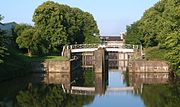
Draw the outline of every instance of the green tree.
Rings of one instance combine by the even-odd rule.
[[[35,37],[35,32],[36,32],[34,28],[31,28],[23,30],[23,32],[21,32],[21,35],[17,37],[16,41],[20,48],[27,48],[28,50],[28,56],[32,56],[32,51],[36,49],[37,49],[37,42],[36,41],[38,40],[36,36]]]
[[[32,26],[27,24],[16,24],[14,31],[15,35],[13,35],[15,39],[15,41],[17,37],[21,35],[21,34],[25,29],[32,28]]]
[[[42,42],[44,47],[43,48],[45,49],[47,53],[51,50],[58,50],[57,48],[62,45],[67,44],[67,34],[65,30],[65,26],[63,26],[63,24],[65,20],[65,12],[67,11],[68,7],[66,9],[64,5],[61,9],[60,6],[60,5],[51,1],[48,1],[39,6],[38,7],[35,11],[33,16],[33,20],[35,23],[35,28],[39,30],[39,35],[43,42]]]
[[[127,28],[127,32],[125,38],[127,43],[142,44],[144,45],[142,46],[151,47],[156,46],[160,49],[168,50],[168,52],[164,53],[166,57],[164,58],[166,59],[172,63],[176,68],[180,67],[180,56],[179,52],[180,48],[180,38],[179,40],[180,34],[180,1],[178,0],[161,0],[152,7],[144,12],[144,14],[141,19],[136,22]]]
[[[35,29],[40,31],[39,32],[39,38],[41,38],[41,42],[42,46],[41,46],[46,53],[53,51],[54,52],[59,50],[63,45],[68,44],[72,44],[79,43],[77,44],[86,43],[90,43],[99,42],[99,38],[96,36],[94,36],[94,34],[99,35],[99,31],[96,22],[93,17],[92,15],[87,12],[83,12],[83,11],[77,8],[73,8],[66,5],[59,4],[52,1],[47,1],[42,4],[36,8],[36,9],[33,16],[33,20],[35,24]]]
[[[6,54],[7,56],[7,51],[6,53],[7,49],[5,46],[6,38],[4,34],[6,33],[4,30],[0,29],[0,63],[3,63],[5,61],[3,59]],[[4,17],[0,15],[0,22],[3,18]]]
[[[124,37],[126,43],[129,44],[137,44],[138,45],[143,43],[143,34],[141,34],[141,31],[139,27],[138,29],[139,23],[139,21],[138,21],[134,23],[129,26],[127,26],[127,31]]]
[[[83,24],[84,22],[83,26],[84,24],[83,29],[83,33],[85,37],[85,43],[98,43],[99,41],[99,37],[96,35],[99,35],[99,32],[96,22],[93,17],[90,13],[85,12],[84,15],[84,20]]]

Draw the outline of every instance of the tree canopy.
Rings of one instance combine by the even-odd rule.
[[[0,63],[4,62],[3,61],[3,57],[7,54],[6,52],[7,48],[5,46],[5,39],[6,41],[4,33],[5,35],[6,32],[4,30],[0,29]],[[0,15],[0,22],[3,18],[4,17]]]
[[[152,7],[144,12],[144,14],[141,19],[129,26],[127,26],[127,32],[125,37],[126,43],[138,44],[142,44],[145,47],[149,47],[158,46],[160,50],[161,49],[165,49],[168,50],[168,51],[165,56],[166,59],[172,62],[172,64],[177,65],[175,66],[180,65],[180,19],[180,1],[178,0],[161,0]]]
[[[42,4],[36,8],[36,9],[33,16],[33,20],[35,25],[34,27],[37,33],[36,34],[40,40],[39,41],[41,45],[38,49],[40,50],[44,50],[43,53],[47,53],[51,51],[57,51],[61,47],[64,45],[68,44],[72,44],[79,43],[77,44],[86,43],[94,43],[99,42],[99,38],[96,36],[99,35],[99,31],[96,22],[91,14],[87,12],[83,12],[83,11],[77,8],[73,8],[69,6],[56,3],[52,1],[47,1]]]
[[[17,35],[17,39],[16,41],[21,48],[25,48],[29,49],[29,51],[37,53],[43,54],[60,51],[63,45],[74,44],[91,43],[95,43],[99,42],[99,31],[96,22],[93,17],[92,14],[83,11],[77,8],[73,8],[69,6],[56,3],[52,1],[46,1],[35,9],[33,16],[33,18],[34,26],[29,27],[28,25],[22,25],[16,26],[15,31]]]

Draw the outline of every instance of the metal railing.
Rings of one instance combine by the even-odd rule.
[[[103,46],[104,47],[111,48],[115,48],[130,49],[140,49],[140,45],[125,44],[121,44],[117,45],[119,44],[115,45],[110,45],[104,44],[106,45],[96,44],[76,44],[72,45],[64,46],[63,49],[77,49],[92,48],[97,48]]]
[[[91,48],[98,48],[99,44],[73,44],[75,45],[71,45],[65,46],[65,49],[78,49]]]
[[[96,48],[102,47],[105,48],[112,48],[127,49],[140,49],[142,52],[142,46],[140,45],[124,44],[118,44],[114,45],[108,44],[75,44],[73,45],[68,45],[63,47],[62,56],[63,54],[65,49],[71,49],[69,50],[76,49],[81,49]]]
[[[118,45],[104,45],[108,48],[115,48],[128,49],[139,49],[141,47],[139,45],[125,44],[120,44]]]

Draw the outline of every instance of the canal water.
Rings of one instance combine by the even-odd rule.
[[[95,97],[92,103],[89,104],[84,106],[85,107],[120,107],[118,106],[125,107],[145,107],[144,103],[143,102],[140,97],[141,96],[135,95],[133,91],[117,91],[119,92],[112,91],[108,92],[110,91],[106,90],[105,94],[101,96],[95,96]],[[118,87],[127,87],[127,83],[126,83],[124,75],[121,71],[117,70],[110,70],[109,73],[109,83],[107,87],[107,88]]]
[[[168,74],[158,73],[159,74],[152,73],[147,74],[140,73],[142,74],[132,74],[115,69],[108,70],[108,77],[102,83],[98,84],[96,82],[95,75],[92,70],[84,70],[82,77],[76,78],[75,82],[71,82],[74,86],[93,87],[98,87],[102,86],[105,89],[99,89],[103,92],[98,91],[97,93],[85,94],[87,93],[81,94],[75,94],[65,93],[63,89],[61,84],[51,84],[39,83],[39,81],[42,81],[43,75],[41,74],[32,74],[31,76],[25,77],[20,78],[0,83],[0,107],[180,107],[180,84],[176,81],[170,81]]]

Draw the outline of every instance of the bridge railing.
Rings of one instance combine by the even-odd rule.
[[[98,48],[99,44],[75,44],[73,45],[69,45],[68,49],[78,49],[91,48]]]
[[[140,45],[136,45],[128,44],[120,44],[118,45],[106,45],[107,48],[115,48],[128,49],[140,49]]]
[[[63,51],[65,49],[77,49],[92,48],[97,48],[103,45],[99,44],[75,44],[73,45],[68,45],[63,47]],[[109,48],[114,48],[129,49],[139,49],[142,47],[139,45],[125,44],[110,45],[105,44],[102,46]]]

